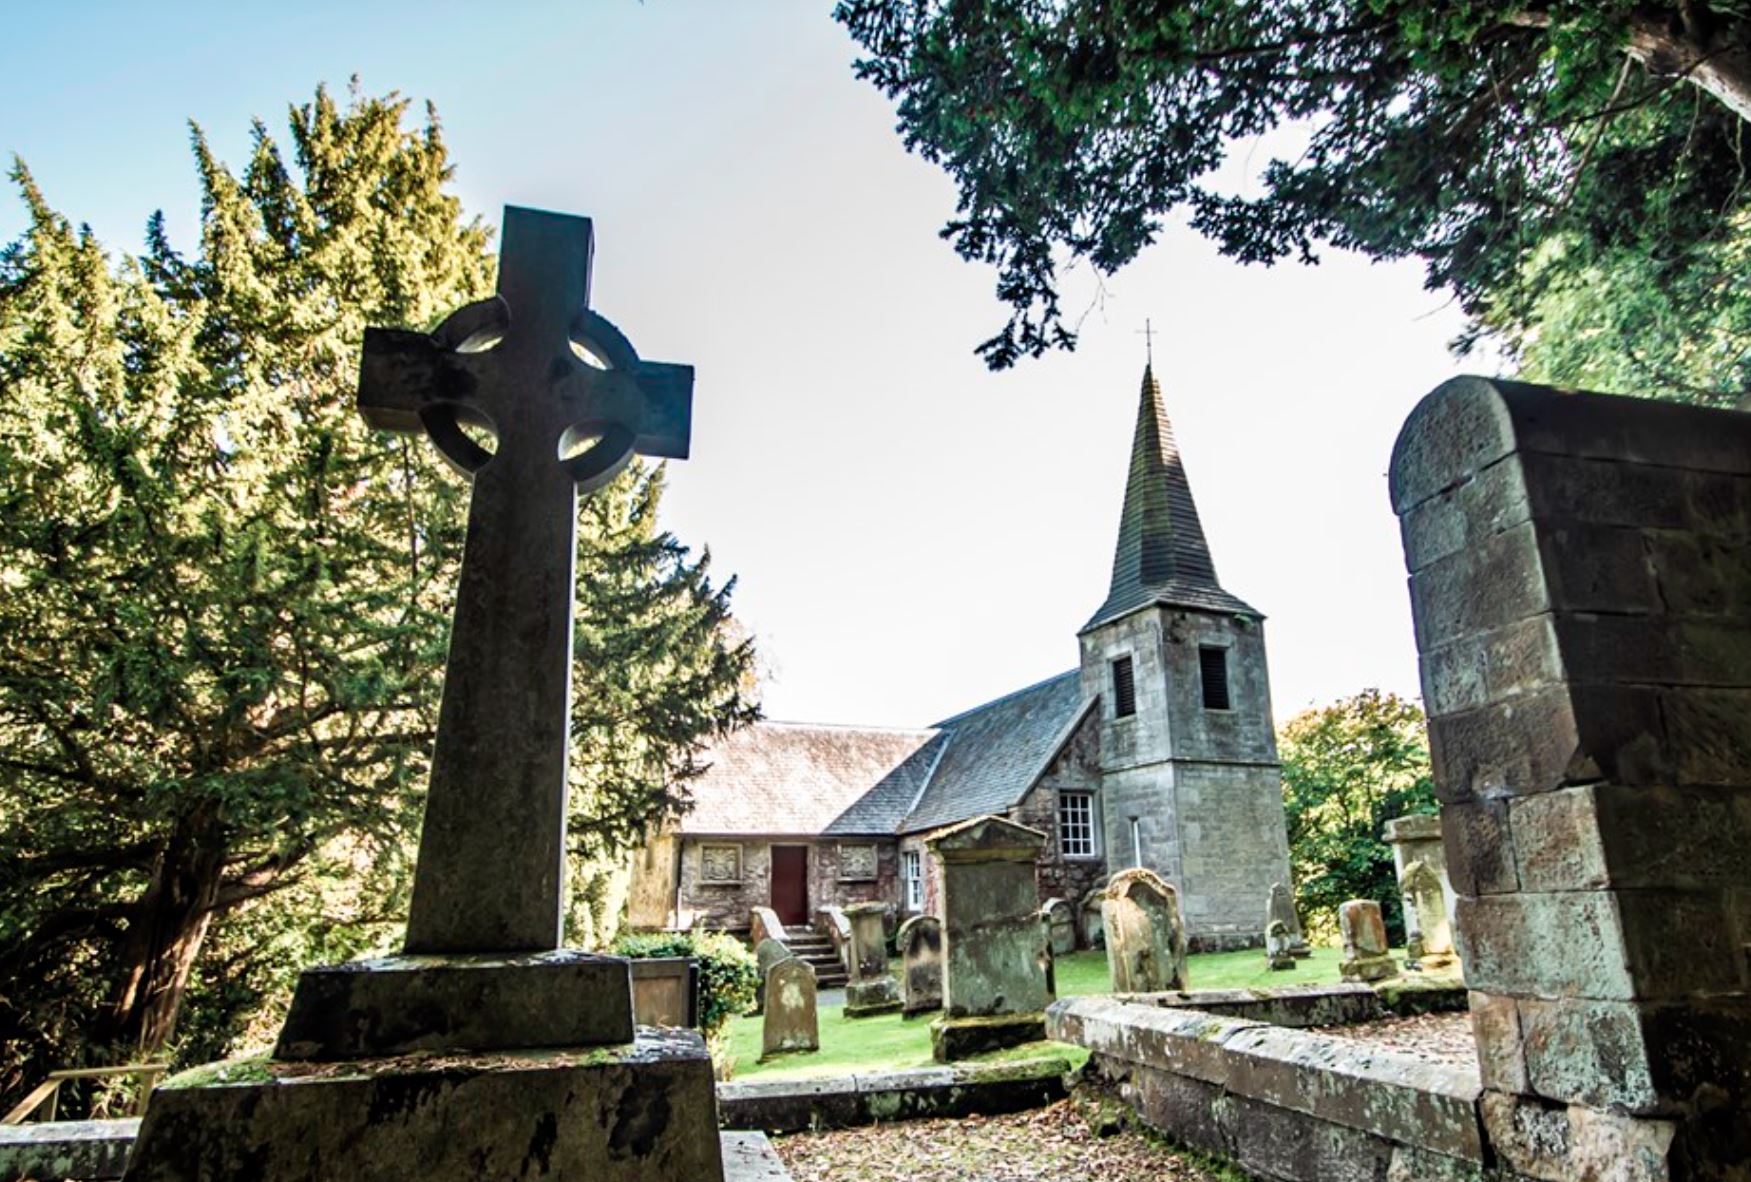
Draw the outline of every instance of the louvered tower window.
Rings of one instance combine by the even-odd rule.
[[[1124,656],[1111,661],[1111,671],[1115,718],[1123,718],[1133,716],[1136,712],[1134,676],[1131,656]]]
[[[1231,708],[1228,677],[1227,648],[1211,646],[1200,646],[1199,652],[1203,707],[1212,710],[1227,710]]]

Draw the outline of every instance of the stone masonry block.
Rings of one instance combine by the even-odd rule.
[[[1490,1145],[1508,1170],[1545,1182],[1574,1182],[1578,1179],[1617,1182],[1673,1182],[1670,1156],[1676,1128],[1672,1123],[1564,1106],[1492,1091],[1480,1097],[1480,1112]]]
[[[1508,823],[1508,801],[1504,799],[1480,799],[1461,803],[1444,805],[1442,833],[1449,880],[1456,893],[1474,897],[1518,891],[1520,887],[1514,845]]]
[[[1526,997],[1588,997],[1629,1000],[1637,995],[1613,899],[1605,893],[1522,894],[1459,899],[1455,926],[1468,985],[1475,990]]]
[[[1645,534],[1650,560],[1666,611],[1678,615],[1724,615],[1741,618],[1751,613],[1751,544],[1739,539],[1724,539],[1690,531],[1650,531]]]
[[[1615,459],[1588,458],[1522,451],[1510,463],[1521,471],[1533,516],[1546,520],[1571,521],[1586,524],[1661,529],[1684,529],[1700,520],[1692,506],[1696,496],[1693,483],[1698,474]],[[1733,477],[1707,476],[1714,481],[1734,482]]]
[[[1596,796],[1598,785],[1586,785],[1508,801],[1510,826],[1514,836],[1513,851],[1520,884],[1528,891],[1565,891],[1599,890],[1610,881],[1603,839],[1600,833]]]
[[[1472,1027],[1475,1041],[1481,1082],[1485,1088],[1520,1093],[1527,1093],[1530,1087],[1517,1002],[1513,997],[1474,991],[1468,995]]]
[[[1476,472],[1469,480],[1428,498],[1405,514],[1402,529],[1408,569],[1416,572],[1489,536],[1503,532],[1529,519],[1530,509],[1520,465],[1509,461],[1495,463]]]
[[[1601,836],[1607,883],[1616,887],[1727,888],[1751,883],[1751,787],[1674,786],[1638,787],[1600,783],[1587,791],[1597,815],[1596,830]],[[1554,878],[1546,889],[1563,889]]]
[[[1666,781],[1689,785],[1751,785],[1751,689],[1717,689],[1691,688],[1664,691],[1661,696],[1661,707],[1674,765]]]
[[[1644,618],[1613,615],[1576,614],[1558,616],[1554,622],[1565,670],[1573,680],[1585,682],[1620,682],[1659,685],[1738,688],[1751,683],[1751,628],[1740,622],[1717,619]]]
[[[1419,649],[1424,651],[1479,632],[1491,630],[1551,610],[1537,536],[1532,523],[1524,523],[1435,562],[1411,576],[1412,615]]]
[[[1652,615],[1663,610],[1641,529],[1593,525],[1567,521],[1537,520],[1531,527],[1536,533],[1545,593],[1551,608],[1558,612],[1600,612]]]
[[[1451,715],[1559,685],[1564,679],[1564,667],[1552,616],[1543,613],[1484,633],[1455,640],[1422,653],[1422,676],[1428,710],[1431,715]]]

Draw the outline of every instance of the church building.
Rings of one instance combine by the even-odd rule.
[[[752,907],[769,905],[785,924],[810,924],[821,907],[881,900],[904,916],[939,910],[936,880],[922,841],[934,831],[981,814],[1000,814],[1048,833],[1036,874],[1041,901],[1057,896],[1076,904],[1114,872],[1139,865],[1154,870],[1177,888],[1193,948],[1233,948],[1261,943],[1267,894],[1273,882],[1289,883],[1288,851],[1260,612],[1220,586],[1157,381],[1145,369],[1109,595],[1079,631],[1080,667],[924,728],[911,730],[761,721],[734,734],[707,752],[708,771],[692,784],[695,809],[636,853],[628,920],[635,927],[748,927]]]

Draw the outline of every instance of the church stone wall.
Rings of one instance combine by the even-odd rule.
[[[771,850],[773,845],[805,845],[809,847],[809,912],[826,905],[845,906],[864,901],[897,902],[899,897],[897,843],[891,838],[837,839],[687,838],[680,843],[679,906],[671,923],[680,928],[703,922],[713,928],[741,929],[747,927],[752,908],[771,905]],[[708,882],[703,875],[702,846],[734,845],[740,848],[741,878],[733,882]],[[876,875],[872,878],[842,879],[842,846],[874,846],[876,853]]]
[[[1289,864],[1280,778],[1276,766],[1180,763],[1175,768],[1181,851],[1181,904],[1194,944],[1202,950],[1257,946],[1263,939],[1263,918],[1269,890],[1274,882],[1290,883]]]
[[[1177,611],[1161,613],[1165,623],[1166,692],[1169,714],[1169,758],[1276,765],[1277,755],[1262,623],[1244,617]],[[1208,709],[1204,707],[1199,650],[1206,646],[1226,649],[1230,710]]]
[[[1099,758],[1101,766],[1109,772],[1165,760],[1172,750],[1167,703],[1168,672],[1164,659],[1159,612],[1139,611],[1082,636],[1081,686],[1084,696],[1100,696]],[[1110,663],[1125,655],[1132,658],[1137,712],[1127,718],[1115,718]]]
[[[1038,862],[1037,879],[1041,900],[1056,897],[1078,903],[1084,894],[1104,878],[1107,872],[1104,837],[1100,830],[1102,810],[1099,752],[1100,727],[1097,717],[1087,717],[1037,784],[1009,814],[1010,819],[1045,832],[1049,836]],[[1093,792],[1098,846],[1093,857],[1067,857],[1062,853],[1058,821],[1058,793],[1062,790]]]

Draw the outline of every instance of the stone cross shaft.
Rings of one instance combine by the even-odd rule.
[[[577,493],[604,485],[637,454],[681,458],[688,455],[693,370],[690,366],[643,362],[613,325],[587,309],[594,236],[587,218],[507,207],[496,296],[456,311],[433,334],[372,328],[366,331],[359,391],[359,410],[373,427],[425,434],[472,484],[468,526],[405,948],[408,953],[527,952],[559,947],[563,910]],[[489,452],[462,429],[466,423],[492,432],[497,447]]]

